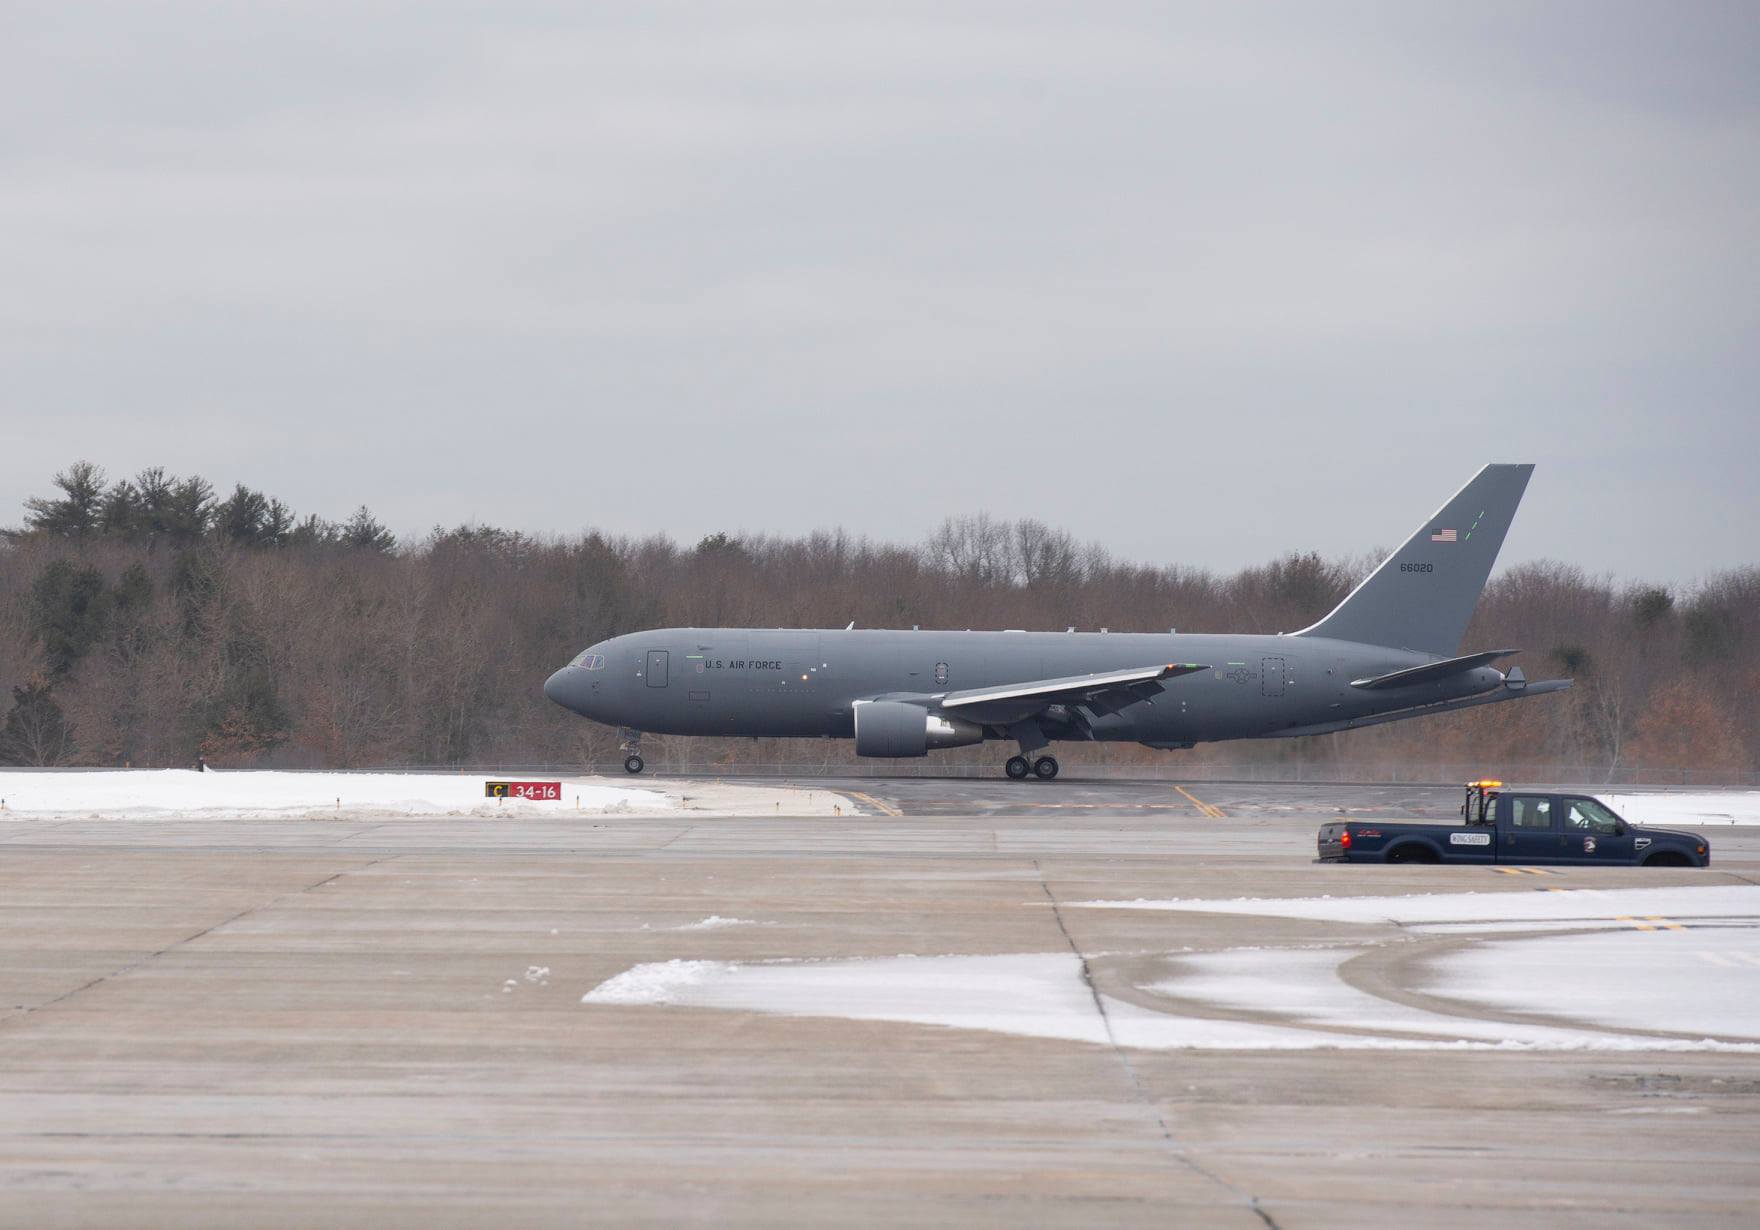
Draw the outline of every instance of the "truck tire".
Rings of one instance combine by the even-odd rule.
[[[1646,858],[1641,865],[1645,867],[1686,867],[1691,865],[1686,856],[1677,851],[1659,851]]]
[[[1395,846],[1386,853],[1385,862],[1392,863],[1438,864],[1441,860],[1439,854],[1432,848],[1420,842],[1405,842]]]

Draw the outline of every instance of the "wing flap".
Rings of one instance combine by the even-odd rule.
[[[1520,652],[1514,649],[1487,651],[1433,662],[1380,675],[1352,681],[1351,687],[1370,690],[1405,687],[1434,682],[1458,675]]]
[[[1158,684],[1168,679],[1209,669],[1200,664],[1160,664],[1146,667],[1032,681],[952,692],[938,699],[937,706],[949,710],[1001,702],[1080,703],[1095,700],[1112,707],[1128,704],[1160,690]]]

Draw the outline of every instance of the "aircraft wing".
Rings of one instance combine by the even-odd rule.
[[[1008,684],[947,693],[936,700],[937,708],[954,712],[992,706],[1019,707],[1030,711],[1053,704],[1086,704],[1107,713],[1159,692],[1161,681],[1209,669],[1200,664],[1159,664],[1144,667]]]
[[[1403,687],[1439,681],[1486,665],[1497,659],[1517,654],[1520,650],[1496,650],[1445,659],[1376,676],[1352,681],[1351,687],[1370,690]]]

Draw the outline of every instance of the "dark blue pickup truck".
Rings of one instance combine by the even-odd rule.
[[[1709,844],[1703,837],[1690,832],[1633,826],[1592,796],[1541,790],[1504,789],[1500,781],[1469,782],[1460,825],[1378,821],[1350,821],[1325,824],[1318,834],[1319,862],[1558,864],[1597,866],[1704,867],[1710,865]]]

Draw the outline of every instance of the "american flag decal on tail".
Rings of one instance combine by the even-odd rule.
[[[1446,529],[1434,529],[1430,537],[1430,541],[1438,543],[1457,543],[1457,530],[1452,528]]]

